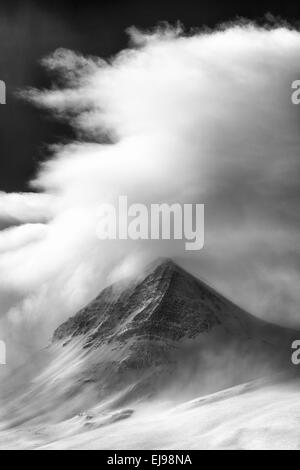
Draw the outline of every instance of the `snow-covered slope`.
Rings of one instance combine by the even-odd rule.
[[[300,404],[299,397],[300,381],[295,379],[273,382],[263,381],[244,384],[177,405],[162,401],[141,402],[133,407],[116,410],[108,410],[101,405],[66,420],[55,423],[44,422],[39,424],[24,423],[23,426],[8,427],[0,426],[0,449],[68,449],[113,449],[119,450],[142,449],[152,450],[160,449],[300,449],[299,429],[300,423]]]
[[[152,449],[198,449],[209,450],[220,449],[243,450],[281,450],[300,450],[299,428],[300,424],[299,380],[295,380],[276,384],[260,383],[242,385],[191,401],[175,407],[169,407],[162,403],[153,404],[145,408],[139,407],[135,413],[120,421],[115,418],[108,426],[102,427],[104,423],[92,417],[87,424],[86,429],[82,428],[78,434],[63,436],[63,430],[67,431],[67,426],[60,428],[60,439],[55,439],[53,428],[52,435],[53,441],[39,446],[43,449]]]
[[[57,329],[54,335],[54,343],[68,345],[78,341],[82,341],[82,347],[90,352],[88,364],[79,380],[101,384],[102,393],[115,391],[129,386],[136,396],[161,392],[172,385],[178,389],[196,389],[195,394],[209,392],[255,378],[280,367],[290,368],[291,341],[297,337],[299,333],[264,322],[247,313],[169,260],[164,260],[149,268],[145,277],[127,286],[116,284],[102,291],[98,297],[85,308]]]
[[[190,412],[190,404],[171,412],[176,406],[202,396],[283,370],[291,372],[291,342],[300,336],[298,332],[267,323],[247,313],[169,260],[164,260],[149,267],[146,273],[134,282],[116,284],[103,290],[93,302],[58,328],[54,334],[52,345],[41,352],[11,377],[1,389],[0,428],[0,445],[4,448],[11,436],[29,439],[25,447],[39,446],[54,439],[52,432],[57,436],[75,436],[89,431],[91,440],[95,431],[111,425],[116,431],[115,447],[122,447],[121,429],[127,432],[126,423],[135,423],[142,411],[142,422],[149,426],[140,447],[157,446],[150,436],[154,415],[159,420],[167,419],[175,425],[177,413],[185,419],[186,427],[193,414],[202,416],[204,402],[200,400],[194,412]],[[95,438],[95,446],[110,446],[101,431]],[[129,433],[135,431],[129,425],[126,446],[134,445]],[[241,398],[233,401],[237,413]],[[162,427],[168,434],[168,425],[162,421]],[[189,445],[196,445],[191,436]],[[236,388],[233,395],[241,396]],[[216,407],[219,400],[212,399]],[[201,424],[199,432],[204,432]],[[168,441],[166,447],[172,444]]]

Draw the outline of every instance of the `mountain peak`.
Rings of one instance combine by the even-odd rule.
[[[148,265],[145,270],[148,274],[158,269],[161,270],[169,270],[174,271],[180,269],[179,265],[175,263],[175,262],[172,258],[164,257],[160,257],[155,260]]]
[[[228,358],[229,364],[234,354],[248,365],[240,367],[245,373],[246,380],[253,369],[253,377],[260,373],[262,367],[290,367],[290,343],[296,337],[294,332],[268,323],[256,318],[240,308],[176,264],[172,259],[162,258],[149,265],[142,278],[126,287],[114,285],[103,290],[97,298],[56,330],[53,341],[66,345],[77,339],[76,345],[81,344],[92,362],[82,374],[91,382],[105,381],[109,386],[129,383],[133,378],[142,386],[149,391],[154,383],[159,387],[172,375],[191,367],[204,372],[208,370],[218,362],[222,372]],[[253,367],[248,368],[249,361],[253,361]]]
[[[96,299],[57,329],[54,335],[54,340],[69,339],[80,336],[85,337],[85,346],[98,346],[104,342],[123,341],[130,337],[150,337],[155,333],[156,337],[166,340],[178,340],[182,338],[193,338],[204,332],[209,332],[221,327],[233,336],[249,337],[260,330],[266,329],[269,325],[246,312],[221,295],[209,286],[180,267],[171,258],[160,258],[146,268],[143,278],[125,287],[117,285],[110,286],[103,290]]]

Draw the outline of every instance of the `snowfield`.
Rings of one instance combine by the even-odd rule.
[[[117,449],[121,450],[134,449],[235,449],[300,449],[300,411],[299,392],[300,380],[297,380],[276,384],[259,384],[255,382],[235,387],[178,405],[173,405],[166,403],[139,404],[135,408],[106,413],[99,407],[81,414],[72,419],[53,425],[26,426],[4,429],[0,433],[0,449],[84,449]]]
[[[300,333],[261,320],[247,313],[168,259],[152,267],[145,277],[125,286],[113,285],[103,290],[89,305],[58,327],[49,346],[35,354],[32,359],[2,380],[0,390],[0,449],[103,449],[107,450],[156,449],[300,449],[300,409],[298,368],[291,363],[291,343]]]

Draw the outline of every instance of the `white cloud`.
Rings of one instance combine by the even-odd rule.
[[[33,222],[33,223],[37,222],[46,221],[52,217],[53,196],[47,194],[25,193],[8,193],[0,192],[0,222],[9,224],[13,222],[16,224],[20,223]]]
[[[45,235],[46,231],[46,226],[43,224],[37,224],[24,224],[18,227],[14,228],[7,229],[1,232],[0,239],[0,253],[6,252],[11,250],[15,250],[23,248],[24,246],[42,239]]]
[[[45,236],[35,242],[0,255],[0,281],[6,279],[5,285],[31,293],[30,308],[21,307],[22,316],[14,314],[14,318],[28,318],[34,310],[32,298],[38,298],[39,315],[51,318],[51,326],[93,296],[111,271],[116,278],[116,266],[122,261],[131,267],[136,252],[149,258],[164,253],[177,256],[199,273],[205,275],[248,308],[263,316],[270,315],[270,304],[273,318],[284,321],[296,319],[296,308],[300,300],[298,289],[300,262],[297,238],[299,227],[298,209],[300,196],[298,177],[300,159],[299,109],[291,104],[291,82],[300,77],[300,32],[283,27],[266,30],[253,25],[230,26],[223,30],[186,36],[170,29],[145,35],[134,30],[131,36],[134,46],[107,62],[91,57],[85,58],[71,51],[59,50],[43,62],[46,66],[57,71],[65,81],[65,87],[45,91],[30,90],[25,95],[40,106],[47,107],[59,117],[70,120],[78,132],[78,141],[54,148],[54,157],[43,165],[34,183],[40,194],[33,196],[38,205],[25,210],[23,217],[11,201],[19,196],[5,195],[18,219],[31,222],[44,214],[46,198],[55,196]],[[132,202],[197,202],[206,204],[206,249],[195,258],[183,252],[184,245],[172,244],[100,243],[95,236],[97,206],[104,201],[116,201],[119,195],[127,195]],[[267,296],[275,291],[280,293],[288,282],[289,310],[282,313],[287,291],[275,302],[268,302]],[[54,308],[53,292],[60,290],[59,309]],[[260,284],[264,280],[264,293]]]

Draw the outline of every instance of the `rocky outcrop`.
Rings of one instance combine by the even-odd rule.
[[[88,410],[95,409],[104,413],[112,409],[123,409],[146,401],[149,406],[149,398],[181,401],[201,396],[281,370],[289,370],[291,366],[291,341],[300,337],[299,333],[259,320],[238,307],[203,282],[189,274],[170,260],[163,260],[149,267],[144,275],[130,284],[118,283],[103,290],[97,298],[56,330],[51,345],[37,354],[5,383],[3,399],[2,416],[15,426],[23,422],[37,423],[58,421],[71,418]],[[16,382],[20,384],[17,391],[14,386]]]
[[[105,381],[111,388],[137,381],[144,389],[157,382],[161,386],[173,380],[184,370],[192,370],[195,375],[221,368],[226,369],[229,361],[235,361],[239,370],[239,378],[234,375],[232,382],[260,376],[266,368],[290,367],[290,343],[297,336],[296,332],[265,322],[249,314],[218,293],[206,284],[185,271],[171,260],[165,260],[148,269],[144,278],[129,285],[115,284],[103,290],[95,300],[56,330],[53,341],[67,344],[79,338],[84,349],[95,352],[93,366],[83,374],[88,376],[90,381]]]

